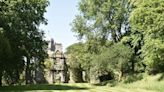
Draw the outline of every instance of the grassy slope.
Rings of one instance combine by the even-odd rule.
[[[149,76],[144,79],[143,80],[128,84],[121,84],[115,87],[101,86],[96,86],[85,83],[68,84],[63,84],[47,85],[36,85],[16,86],[0,87],[0,92],[5,92],[3,91],[10,92],[164,92],[164,81],[159,81],[161,75],[156,75],[158,76],[152,77]]]
[[[152,90],[156,92],[164,92],[164,82],[163,77],[164,79],[164,74],[159,74],[155,76],[147,76],[143,79],[139,81],[133,83],[127,84],[121,84],[120,87],[131,89],[141,89]]]

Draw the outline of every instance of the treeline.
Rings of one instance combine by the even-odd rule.
[[[77,33],[77,38],[84,42],[76,43],[68,47],[66,53],[68,57],[68,60],[70,68],[73,73],[72,77],[73,77],[75,82],[82,82],[84,78],[82,78],[82,71],[85,71],[86,75],[85,81],[91,82],[96,80],[103,81],[102,77],[105,75],[110,75],[111,79],[118,81],[124,80],[128,76],[132,75],[134,80],[137,75],[142,73],[155,74],[159,73],[164,72],[164,12],[164,0],[81,0],[78,6],[80,14],[76,16],[72,23],[72,31]],[[136,76],[133,75],[136,74]]]
[[[42,63],[47,55],[45,51],[47,44],[45,40],[43,39],[44,37],[44,33],[43,31],[39,29],[39,25],[42,24],[47,24],[47,20],[44,17],[44,13],[46,12],[46,8],[49,4],[50,3],[46,0],[0,0],[0,85],[2,85],[2,82],[7,85],[23,83],[29,84],[33,83],[35,79],[34,72],[35,71],[39,68],[43,67]]]

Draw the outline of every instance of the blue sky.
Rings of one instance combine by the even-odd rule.
[[[55,42],[60,43],[64,44],[63,45],[63,48],[65,52],[65,48],[72,44],[79,41],[77,39],[74,35],[76,34],[72,32],[71,33],[71,28],[70,24],[75,17],[78,13],[78,7],[77,7],[79,0],[48,0],[50,1],[50,5],[51,6],[47,7],[47,13],[45,13],[45,18],[48,19],[48,25],[45,26],[43,25],[40,26],[41,29],[45,30],[46,35],[47,39],[54,38]]]

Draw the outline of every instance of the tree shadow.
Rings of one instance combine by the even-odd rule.
[[[16,92],[14,91],[19,92],[25,91],[40,90],[86,90],[90,88],[84,87],[71,86],[67,85],[23,85],[21,86],[4,86],[0,87],[0,92],[4,92],[5,91],[10,92],[8,91],[12,92]]]
[[[162,73],[162,74],[158,79],[158,81],[160,81],[164,79],[164,73]]]

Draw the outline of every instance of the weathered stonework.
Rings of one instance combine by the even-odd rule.
[[[49,40],[49,44],[48,53],[50,59],[51,57],[53,65],[52,66],[50,70],[47,70],[46,74],[46,78],[48,82],[49,83],[53,83],[60,82],[64,83],[68,82],[68,77],[67,79],[68,74],[67,76],[68,68],[66,63],[66,59],[62,51],[62,44],[58,43],[54,43],[53,39],[52,38],[50,42]]]

